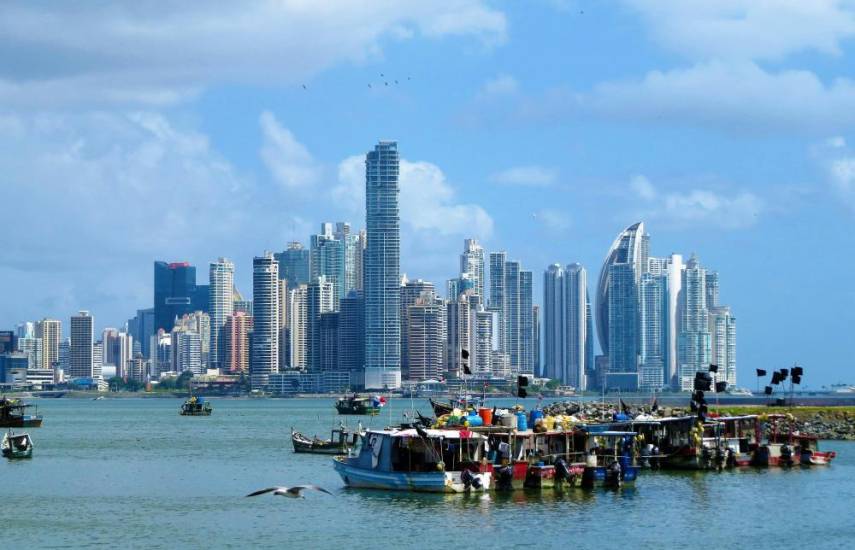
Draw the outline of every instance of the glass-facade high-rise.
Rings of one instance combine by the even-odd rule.
[[[324,277],[326,281],[332,285],[333,291],[332,301],[333,308],[337,310],[340,298],[346,294],[346,250],[345,241],[336,237],[333,232],[333,227],[332,223],[327,222],[322,224],[321,233],[311,236],[310,255],[310,268],[311,282],[315,281],[320,277]]]
[[[95,376],[94,359],[94,323],[93,318],[88,311],[81,311],[76,315],[72,316],[70,322],[70,337],[69,362],[68,371],[64,374],[69,378],[91,378]]]
[[[468,278],[472,280],[474,287],[481,298],[482,302],[486,302],[487,297],[485,293],[485,261],[484,250],[475,239],[466,239],[464,242],[464,250],[460,257],[460,270],[461,276],[468,273]],[[450,299],[454,297],[449,296]]]
[[[279,286],[278,265],[272,254],[267,253],[262,256],[253,258],[253,328],[250,347],[251,351],[250,367],[251,383],[253,389],[262,388],[268,384],[269,375],[278,372],[279,299]]]
[[[587,388],[588,356],[588,317],[587,272],[581,264],[575,263],[563,268],[557,263],[548,267],[544,275],[544,375],[581,390]]]
[[[231,261],[220,257],[216,262],[211,262],[209,268],[209,299],[210,329],[209,364],[210,368],[221,368],[225,358],[224,350],[220,345],[226,321],[233,312],[234,265]]]
[[[607,376],[605,383],[607,388],[616,388],[627,391],[638,390],[638,346],[639,340],[638,321],[638,288],[635,269],[631,263],[616,263],[608,266],[608,339],[610,343]]]
[[[366,216],[367,246],[364,256],[364,280],[366,347],[365,387],[369,389],[396,388],[400,386],[401,376],[400,341],[400,227],[398,199],[399,193],[399,154],[396,142],[382,141],[366,156]]]
[[[640,379],[639,386],[642,391],[660,391],[666,383],[665,368],[665,346],[667,342],[667,277],[663,275],[654,275],[650,273],[646,273],[641,276],[639,287],[639,295],[640,307],[639,314],[640,340],[639,345]]]
[[[682,275],[682,290],[680,296],[680,327],[678,353],[679,375],[679,386],[681,390],[688,391],[692,389],[695,372],[706,371],[710,362],[711,348],[711,341],[707,305],[706,271],[693,255],[687,263]]]
[[[196,268],[186,262],[175,262],[169,263],[157,260],[154,264],[154,297],[155,333],[161,329],[167,332],[171,331],[176,318],[180,318],[185,314],[198,310],[208,312],[209,304],[208,285],[196,285]]]
[[[296,288],[301,284],[307,284],[310,280],[310,251],[304,248],[300,242],[293,241],[289,243],[284,251],[274,254],[274,257],[278,263],[279,267],[279,277],[288,282],[288,287],[292,289]]]

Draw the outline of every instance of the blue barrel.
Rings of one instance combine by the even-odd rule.
[[[469,423],[469,427],[474,427],[483,426],[483,419],[477,415],[469,415],[464,419]]]
[[[530,413],[530,418],[529,422],[532,426],[536,425],[536,421],[543,418],[543,414],[541,410],[532,410]]]
[[[517,430],[524,431],[528,429],[528,426],[526,416],[524,412],[520,412],[516,414],[517,418]]]

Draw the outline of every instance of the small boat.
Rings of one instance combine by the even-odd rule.
[[[385,403],[385,398],[376,398],[362,397],[355,395],[343,397],[336,401],[335,407],[339,414],[346,415],[369,415],[374,416],[380,413],[380,409]]]
[[[0,398],[0,427],[5,428],[40,427],[43,419],[41,415],[37,414],[28,414],[26,410],[33,408],[35,413],[37,411],[34,405],[24,403],[19,399]]]
[[[339,456],[334,457],[334,467],[348,487],[421,492],[446,493],[483,492],[490,489],[492,474],[492,464],[482,464],[487,438],[468,430],[441,430],[417,428],[372,430],[362,435],[362,443],[359,454],[353,457]]]
[[[351,431],[347,429],[343,425],[336,429],[331,430],[331,439],[320,439],[317,436],[310,438],[292,428],[291,433],[292,442],[295,453],[328,454],[326,455],[346,455],[355,447],[358,441],[359,431]]]
[[[619,488],[626,485],[633,485],[637,479],[639,468],[635,463],[634,456],[634,443],[637,433],[629,431],[621,431],[606,429],[600,432],[600,427],[589,426],[582,429],[587,433],[587,444],[585,464],[581,480],[581,486],[587,488],[601,487],[610,488]]]
[[[181,408],[180,415],[185,416],[210,416],[212,412],[212,407],[210,403],[201,397],[192,396],[184,402]]]
[[[14,434],[11,430],[5,434],[0,445],[0,451],[5,458],[12,459],[23,459],[32,457],[33,449],[32,441],[28,433]]]
[[[432,398],[428,398],[437,418],[447,414],[451,414],[455,408],[465,410],[472,407],[477,408],[482,406],[484,400],[480,397],[475,397],[467,395],[452,398],[449,402],[436,401]]]
[[[795,430],[795,422],[791,415],[776,414],[767,416],[768,421],[771,425],[771,432],[766,443],[758,446],[752,458],[752,464],[761,467],[787,467],[799,465],[805,466],[820,465],[828,465],[836,456],[835,452],[823,452],[819,450],[818,437],[812,434],[804,433]],[[786,430],[781,429],[786,426]]]

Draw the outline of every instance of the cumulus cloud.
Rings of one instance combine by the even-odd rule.
[[[855,212],[855,153],[849,146],[844,137],[836,136],[826,140],[822,143],[813,147],[811,151],[813,157],[818,162],[825,173],[826,179],[832,191],[844,204]]]
[[[275,196],[266,190],[259,196],[259,184],[237,170],[211,146],[208,137],[161,114],[143,111],[130,113],[26,114],[0,114],[0,192],[4,206],[0,221],[3,234],[8,235],[0,263],[0,275],[6,288],[28,291],[6,293],[0,315],[19,315],[21,319],[52,315],[62,318],[79,308],[91,309],[100,323],[118,325],[138,308],[151,304],[151,260],[190,260],[199,267],[199,279],[204,279],[205,263],[223,254],[245,262],[247,242],[258,248],[283,246],[287,222],[279,211],[278,202],[258,198]]]
[[[680,191],[659,192],[645,176],[634,176],[630,182],[631,193],[643,201],[639,215],[646,219],[655,219],[677,226],[706,226],[733,229],[743,228],[753,225],[765,208],[765,201],[758,196],[748,191],[740,191],[730,194],[708,189],[692,189]]]
[[[272,113],[265,111],[260,116],[260,123],[263,135],[263,143],[260,152],[263,161],[274,177],[277,182],[287,189],[294,189],[310,187],[316,183],[321,173],[321,167],[312,157],[306,147],[299,142],[289,130],[281,125]]]
[[[405,40],[415,36],[438,38],[451,35],[469,35],[489,45],[504,40],[507,21],[502,13],[487,6],[482,0],[456,0],[440,3],[398,2],[393,0],[320,2],[251,0],[239,3],[201,1],[186,3],[111,2],[108,8],[99,4],[10,2],[0,4],[0,50],[15,53],[0,58],[0,102],[24,106],[76,103],[172,103],[183,99],[214,83],[296,84],[337,63],[357,63],[380,56],[384,39]]]
[[[423,161],[413,162],[401,158],[399,175],[400,191],[399,203],[401,220],[405,228],[416,233],[447,236],[455,235],[476,237],[484,239],[489,238],[493,230],[493,220],[481,206],[474,204],[461,204],[456,201],[454,188],[450,185],[441,169],[432,163]],[[338,169],[339,183],[330,191],[334,201],[346,206],[354,212],[364,210],[365,198],[365,156],[350,156],[341,162]]]
[[[557,177],[557,170],[550,168],[534,165],[513,167],[500,172],[495,173],[490,176],[490,180],[495,183],[507,185],[542,187],[548,186],[553,184]]]
[[[758,60],[778,60],[791,54],[804,51],[814,51],[826,54],[839,55],[841,41],[855,35],[855,18],[849,2],[838,0],[695,0],[688,2],[684,0],[623,0],[640,14],[657,42],[678,54],[695,59]]]

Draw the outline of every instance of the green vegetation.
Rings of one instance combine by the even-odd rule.
[[[109,387],[111,391],[118,391],[137,392],[144,388],[144,384],[132,379],[126,379],[116,376],[108,380]]]
[[[164,378],[157,384],[156,388],[159,390],[168,391],[185,389],[189,389],[189,382],[193,375],[190,371],[185,371],[176,378]]]
[[[855,406],[829,406],[825,407],[815,406],[791,407],[772,407],[752,405],[738,406],[732,406],[710,407],[713,411],[725,415],[739,415],[754,414],[758,415],[773,414],[792,414],[795,418],[800,420],[813,417],[818,414],[822,416],[837,418],[844,417],[855,417]]]

